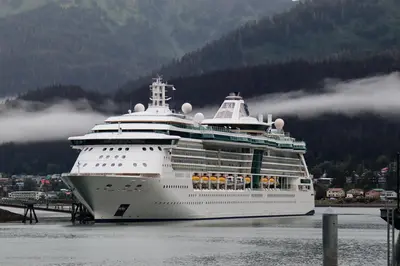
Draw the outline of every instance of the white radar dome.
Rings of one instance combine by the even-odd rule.
[[[194,121],[198,123],[201,123],[204,119],[204,115],[201,113],[196,113],[194,117]]]
[[[280,130],[283,129],[284,125],[284,120],[280,118],[279,118],[275,120],[274,124],[276,128],[276,129]]]
[[[181,108],[182,112],[185,114],[190,113],[192,110],[192,105],[189,103],[184,103]]]
[[[134,110],[136,112],[141,112],[145,111],[145,106],[143,104],[139,103],[135,105]]]

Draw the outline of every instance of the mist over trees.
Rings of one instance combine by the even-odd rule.
[[[350,53],[338,57],[334,56],[318,61],[295,60],[284,63],[266,65],[214,72],[198,76],[170,80],[169,83],[174,84],[177,89],[174,95],[175,106],[179,107],[185,101],[191,102],[196,107],[220,103],[230,91],[241,91],[245,99],[269,93],[294,91],[300,88],[313,93],[318,93],[324,80],[329,77],[344,80],[367,77],[379,74],[389,73],[400,70],[400,52],[394,49],[378,53],[372,53],[362,57],[354,56]],[[377,171],[384,167],[392,161],[396,152],[399,148],[398,141],[400,137],[400,125],[398,117],[384,117],[371,113],[352,117],[341,115],[324,115],[307,119],[301,119],[289,116],[285,117],[285,130],[290,132],[292,136],[307,142],[307,151],[306,158],[311,172],[316,177],[325,176],[337,178],[336,186],[343,186],[346,177],[354,175],[364,176]],[[0,146],[0,172],[13,173],[31,173],[66,172],[70,170],[77,154],[71,149],[66,141],[26,144],[5,144]],[[30,92],[24,99],[40,101],[50,101],[56,97],[56,92],[59,91],[63,98],[74,99],[81,97],[87,97],[93,99],[108,97],[100,94],[96,96],[91,92],[86,95],[83,89],[79,89],[79,97],[75,96],[76,90],[58,86],[51,89],[47,88]],[[112,96],[116,103],[120,104],[122,111],[126,112],[129,107],[129,101],[133,98],[132,105],[138,102],[147,103],[149,93],[148,86],[135,90],[132,94],[123,94],[119,92]],[[377,179],[372,177],[363,181],[362,186],[373,187]]]

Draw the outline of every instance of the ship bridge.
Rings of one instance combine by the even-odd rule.
[[[261,114],[258,119],[250,116],[249,110],[247,105],[244,101],[239,92],[231,92],[225,99],[218,110],[215,115],[212,119],[207,119],[202,121],[202,125],[216,126],[219,127],[228,128],[232,130],[239,130],[243,132],[254,133],[264,133],[272,124],[263,122],[263,118]]]

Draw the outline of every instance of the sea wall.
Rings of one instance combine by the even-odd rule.
[[[18,221],[22,221],[23,219],[23,215],[14,213],[0,208],[0,223],[9,222]]]

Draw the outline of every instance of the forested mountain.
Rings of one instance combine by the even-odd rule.
[[[309,0],[307,1],[300,1],[298,5],[286,12],[262,19],[255,22],[248,23],[220,39],[208,44],[199,50],[191,52],[156,71],[152,75],[158,73],[167,78],[176,77],[183,77],[201,74],[217,70],[244,67],[272,62],[290,61],[294,59],[319,60],[328,56],[349,52],[362,56],[365,52],[375,52],[396,47],[400,42],[400,0]],[[145,78],[128,83],[122,88],[130,90],[143,84]]]
[[[75,84],[90,89],[105,91],[114,89],[128,80],[148,72],[188,52],[198,48],[247,22],[291,7],[294,3],[290,0],[117,0],[0,0],[0,95],[13,94],[37,87],[49,86],[53,84]]]
[[[268,93],[299,91],[300,88],[307,92],[318,94],[327,78],[350,80],[400,71],[400,50],[394,49],[378,53],[372,53],[363,57],[350,53],[337,57],[331,57],[318,61],[294,60],[277,64],[269,64],[232,70],[219,71],[194,77],[174,79],[168,81],[178,89],[174,94],[174,101],[177,108],[185,101],[191,102],[196,107],[220,103],[227,94],[232,91],[241,91],[245,99],[256,97]],[[328,176],[338,177],[339,185],[343,185],[345,177],[354,173],[361,175],[366,171],[378,170],[388,164],[394,158],[395,152],[399,151],[400,128],[399,117],[395,108],[392,117],[381,116],[376,113],[368,113],[350,116],[330,114],[305,119],[301,119],[287,115],[282,117],[286,121],[285,128],[292,136],[306,141],[308,149],[306,156],[310,169],[317,177],[326,172]],[[74,160],[75,153],[70,150],[66,141],[29,144],[5,144],[0,146],[0,172],[17,173],[44,173],[50,169],[56,169],[62,172],[69,170]],[[114,100],[125,112],[129,108],[129,101],[147,103],[149,95],[147,85],[129,94],[116,94]],[[29,93],[30,97],[24,96],[26,100],[55,99],[54,92],[59,91],[66,98],[73,99],[77,98],[65,95],[66,91],[76,95],[76,90],[68,90],[62,87],[49,90],[40,90]],[[250,113],[256,114],[249,105]],[[385,88],[377,87],[377,92]],[[51,96],[43,96],[50,92]]]

